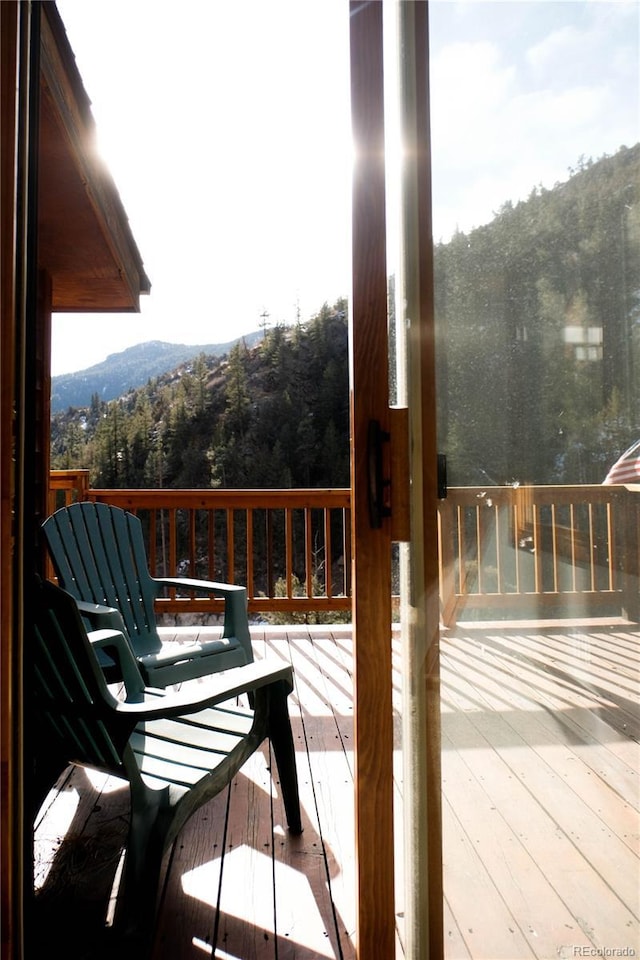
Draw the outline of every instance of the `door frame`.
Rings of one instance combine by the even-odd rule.
[[[356,945],[358,958],[395,956],[393,786],[393,722],[391,668],[391,550],[390,517],[382,516],[378,527],[371,524],[370,503],[369,424],[378,424],[380,438],[389,435],[387,304],[382,3],[350,3],[350,51],[352,126],[354,146],[352,209],[352,286],[350,304],[350,346],[352,574],[354,661],[355,806],[356,877],[357,893]],[[382,443],[383,471],[388,477],[388,444]]]
[[[356,945],[358,958],[396,956],[393,779],[394,730],[391,651],[391,554],[393,542],[401,541],[403,580],[401,608],[403,660],[403,692],[405,881],[403,938],[407,958],[437,960],[443,955],[443,925],[439,670],[439,578],[437,548],[437,466],[428,68],[428,3],[424,0],[397,3],[398,24],[400,127],[405,149],[402,174],[400,284],[396,278],[396,312],[406,332],[405,412],[389,408],[388,272],[385,173],[385,49],[383,3],[352,1],[351,6],[351,91],[354,156],[352,208],[352,293],[350,303],[354,685],[357,922]],[[372,516],[371,501],[375,455],[371,448],[371,424],[381,444],[378,453],[381,515]]]

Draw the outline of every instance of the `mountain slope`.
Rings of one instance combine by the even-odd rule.
[[[51,409],[56,412],[72,407],[89,407],[93,395],[97,394],[100,400],[106,402],[123,395],[129,390],[143,385],[151,378],[158,376],[202,354],[220,356],[227,354],[239,338],[222,344],[192,345],[168,343],[160,341],[151,341],[136,345],[121,352],[110,354],[104,361],[89,368],[73,373],[60,375],[52,378]],[[262,337],[262,332],[254,332],[243,338],[249,347]]]

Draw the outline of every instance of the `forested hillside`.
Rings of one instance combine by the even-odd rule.
[[[638,377],[640,373],[640,144],[595,162],[583,160],[567,181],[551,189],[535,188],[526,202],[504,205],[491,223],[437,245],[434,252],[438,360],[439,448],[448,455],[451,485],[602,482],[609,466],[640,434]],[[92,485],[111,487],[232,487],[345,486],[349,484],[348,361],[346,303],[341,301],[304,326],[272,328],[257,346],[236,345],[224,359],[204,356],[108,404],[94,395],[90,408],[54,415],[52,427],[53,466],[90,468]]]
[[[526,202],[505,205],[489,225],[456,236],[435,248],[436,304],[438,351],[439,444],[449,457],[451,483],[487,482],[478,477],[489,475],[499,483],[601,483],[611,462],[640,435],[639,381],[640,365],[640,144],[597,162],[582,161],[567,182],[550,190],[535,188]]]
[[[274,327],[257,346],[236,345],[224,359],[204,355],[164,376],[151,379],[145,387],[130,391],[120,399],[104,404],[95,394],[89,407],[52,416],[52,464],[54,468],[89,468],[92,486],[117,487],[252,487],[349,486],[349,419],[346,303],[340,301],[332,308],[325,306],[311,323],[290,328]]]

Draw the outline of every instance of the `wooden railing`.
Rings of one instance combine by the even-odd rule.
[[[80,498],[119,506],[139,516],[145,529],[150,570],[154,576],[187,576],[247,586],[249,610],[254,613],[277,612],[297,613],[349,611],[351,607],[350,492],[344,489],[304,489],[256,490],[90,489],[86,485]],[[161,612],[212,612],[212,600],[203,597],[179,596],[174,591],[157,601]],[[77,474],[69,476],[70,483],[76,482]]]
[[[518,487],[450,488],[439,509],[440,588],[444,622],[483,617],[530,619],[555,616],[623,615],[638,620],[639,493],[620,486],[583,485]],[[247,585],[250,612],[283,614],[348,611],[351,605],[350,490],[345,489],[217,490],[146,490],[90,489],[86,471],[57,471],[52,474],[51,509],[78,498],[107,502],[139,514],[145,528],[152,574],[183,575]],[[164,612],[211,612],[210,600],[171,595],[158,602]]]
[[[81,501],[86,499],[89,488],[89,470],[58,470],[50,472],[49,495],[49,515],[60,507],[68,505],[76,500]]]
[[[442,610],[444,622],[449,623],[468,617],[488,616],[536,619],[554,616],[590,616],[620,614],[638,620],[638,495],[622,486],[522,486],[518,487],[454,488],[439,506],[440,535],[439,539]]]

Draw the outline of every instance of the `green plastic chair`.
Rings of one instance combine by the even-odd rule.
[[[244,762],[268,736],[275,754],[289,830],[296,835],[302,831],[293,739],[286,700],[292,688],[292,667],[254,662],[211,677],[204,683],[175,692],[146,689],[137,662],[122,634],[109,629],[87,634],[74,598],[50,582],[36,583],[30,656],[26,659],[33,669],[32,717],[37,734],[34,745],[35,785],[40,799],[56,777],[71,762],[103,770],[124,778],[130,783],[131,817],[125,863],[124,893],[118,902],[116,923],[120,932],[146,942],[153,928],[162,857],[189,817],[230,782]],[[96,656],[96,649],[107,649],[119,662],[127,693],[124,702],[110,692]],[[231,701],[250,690],[254,709],[241,709]]]
[[[186,578],[153,578],[149,572],[141,522],[136,516],[119,508],[102,503],[80,502],[60,509],[47,519],[42,527],[59,584],[78,601],[82,612],[94,629],[108,628],[122,632],[127,637],[148,685],[163,687],[251,662],[253,658],[248,622],[246,589],[240,586]],[[172,648],[162,643],[157,630],[154,602],[167,586],[201,593],[225,598],[224,625],[221,638]],[[110,662],[103,656],[102,665],[108,670]]]

